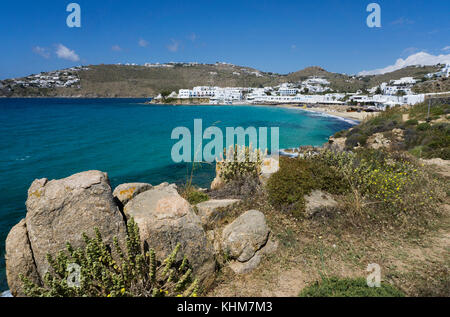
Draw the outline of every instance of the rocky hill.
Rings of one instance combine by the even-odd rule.
[[[227,87],[252,87],[273,86],[285,82],[296,82],[305,80],[310,77],[320,77],[328,80],[333,90],[343,92],[355,92],[359,90],[371,88],[381,83],[407,76],[422,78],[425,74],[437,71],[441,68],[437,66],[419,67],[409,67],[390,73],[381,75],[360,77],[328,72],[322,68],[315,66],[285,75],[259,71],[252,68],[223,63],[211,64],[173,63],[150,67],[133,65],[94,65],[38,74],[16,79],[9,79],[0,81],[0,97],[109,97],[145,97],[154,96],[164,91],[176,91],[183,88],[190,88],[203,85]],[[430,86],[428,90],[432,90],[434,86]]]

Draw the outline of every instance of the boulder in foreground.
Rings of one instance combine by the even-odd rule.
[[[126,184],[122,184],[118,186],[114,189],[113,196],[124,206],[132,199],[141,193],[148,190],[152,189],[152,185],[151,184],[143,183],[128,183]]]
[[[131,200],[124,208],[124,212],[127,217],[133,217],[139,227],[141,238],[145,246],[154,249],[158,258],[165,258],[170,254],[177,244],[181,244],[179,256],[185,255],[193,268],[194,274],[207,288],[213,282],[215,271],[215,262],[213,250],[211,244],[208,242],[200,220],[189,203],[179,195],[174,185],[163,184],[140,194]]]
[[[241,201],[238,199],[223,199],[221,200],[211,200],[200,203],[196,205],[197,213],[200,218],[203,225],[208,228],[213,228],[217,221],[221,219],[227,215],[223,210],[224,209],[233,206]]]
[[[47,253],[54,255],[66,248],[66,242],[70,242],[75,249],[83,245],[82,232],[94,237],[94,227],[98,228],[105,242],[112,244],[113,238],[117,237],[120,241],[124,241],[126,234],[126,225],[113,197],[107,174],[99,171],[89,171],[77,174],[64,179],[49,181],[45,179],[35,180],[28,191],[26,225],[28,236],[39,276],[43,278],[49,267],[46,257]]]
[[[24,219],[12,228],[7,237],[6,242],[6,271],[8,283],[12,295],[16,297],[21,297],[25,296],[22,288],[23,283],[18,275],[22,274],[38,286],[40,283],[40,278],[36,268],[31,247],[29,242],[25,219]]]
[[[247,262],[254,256],[256,252],[262,248],[267,242],[270,230],[266,223],[264,214],[256,210],[251,210],[244,213],[230,224],[225,227],[222,233],[222,244],[223,252],[229,256],[230,258],[238,260],[240,262]]]

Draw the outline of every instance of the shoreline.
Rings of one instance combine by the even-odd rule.
[[[170,106],[232,106],[237,107],[242,106],[265,107],[271,107],[293,109],[319,114],[332,117],[343,120],[356,125],[367,118],[377,115],[380,112],[347,112],[346,108],[350,106],[341,106],[333,105],[327,106],[323,105],[313,106],[309,108],[304,108],[297,104],[247,104],[243,103],[233,104],[175,104],[153,103],[146,103],[147,105]]]
[[[211,104],[207,103],[189,104],[171,104],[159,103],[145,102],[146,105],[171,106],[256,106],[273,107],[297,109],[319,114],[332,116],[333,117],[343,119],[348,119],[357,124],[369,117],[377,114],[377,112],[347,112],[345,108],[349,106],[333,105],[328,106],[322,105],[312,106],[308,108],[304,108],[297,104],[252,104],[248,103],[228,104]],[[41,97],[43,96],[31,97],[27,96],[23,97],[19,97],[15,96],[11,97],[0,96],[1,99],[149,99],[144,97],[95,97],[73,96],[63,96]]]

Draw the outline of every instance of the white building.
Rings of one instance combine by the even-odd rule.
[[[358,103],[372,103],[376,105],[392,106],[399,105],[403,105],[405,104],[412,105],[423,102],[425,99],[425,94],[417,94],[415,95],[396,96],[390,95],[375,95],[371,97],[366,95],[355,95],[349,98],[350,100]]]
[[[298,90],[297,88],[291,87],[293,86],[287,83],[283,83],[278,90],[278,94],[281,96],[293,96],[297,94]]]

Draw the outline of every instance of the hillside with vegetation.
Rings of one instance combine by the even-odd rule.
[[[42,86],[28,84],[38,75],[31,75],[23,78],[11,79],[0,81],[0,97],[105,97],[109,98],[120,97],[130,97],[145,98],[158,95],[163,92],[177,91],[184,88],[191,89],[195,86],[248,87],[274,86],[286,82],[291,82],[295,83],[313,77],[319,77],[329,80],[331,90],[339,92],[355,92],[359,90],[369,89],[382,83],[408,76],[421,78],[426,74],[439,70],[438,66],[418,67],[409,67],[387,74],[361,77],[329,72],[319,67],[310,67],[303,70],[285,75],[261,71],[251,68],[222,63],[212,64],[197,64],[173,63],[166,67],[149,67],[133,65],[94,65],[40,74],[44,76],[54,77],[62,83],[58,85],[51,84]],[[426,85],[419,89],[426,92],[434,91],[436,87]],[[67,76],[77,78],[72,82],[67,83]]]
[[[450,78],[442,77],[444,78],[434,78],[428,79],[420,83],[419,83],[413,87],[413,91],[416,93],[426,93],[431,92],[436,93],[449,92],[450,90]]]
[[[234,180],[222,190],[241,198],[244,202],[245,208],[263,210],[274,234],[280,243],[276,253],[266,257],[258,269],[244,276],[237,276],[225,269],[218,286],[208,294],[218,296],[291,296],[314,297],[339,296],[448,296],[450,291],[449,267],[450,215],[449,187],[450,167],[448,159],[450,142],[449,103],[440,101],[434,104],[429,119],[426,103],[408,109],[397,107],[377,117],[369,118],[348,131],[340,132],[321,148],[302,148],[297,158],[280,158],[280,168],[262,187],[253,188],[250,195],[236,195],[238,184],[252,187],[253,181]],[[367,265],[377,263],[381,267],[382,283],[379,289],[371,289],[366,285]]]

